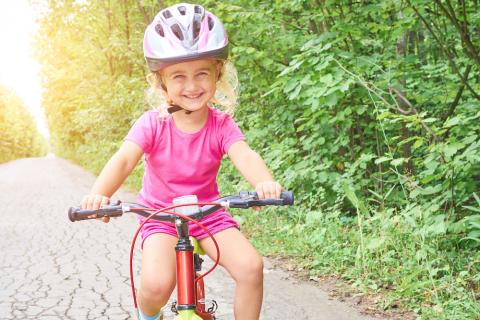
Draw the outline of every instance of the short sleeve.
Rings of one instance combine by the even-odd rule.
[[[154,144],[155,128],[155,124],[158,120],[155,113],[150,112],[146,112],[138,119],[136,121],[133,125],[125,138],[125,140],[134,142],[140,146],[145,153],[150,153],[151,149]]]
[[[229,148],[233,143],[241,140],[245,140],[244,134],[243,134],[238,126],[234,120],[230,116],[226,115],[221,125],[220,130],[220,145],[222,153],[225,154],[227,153]]]

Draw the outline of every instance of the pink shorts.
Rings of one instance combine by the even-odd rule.
[[[238,224],[228,212],[224,210],[220,210],[201,219],[200,222],[213,234],[217,233],[226,229],[234,227],[239,229]],[[178,238],[178,235],[174,224],[169,222],[150,220],[143,227],[141,232],[142,242],[142,249],[144,241],[147,237],[153,234],[158,233],[168,234]],[[200,240],[208,236],[208,235],[201,227],[194,223],[189,222],[189,229],[190,235],[194,237],[198,240]]]

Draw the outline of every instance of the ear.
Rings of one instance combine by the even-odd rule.
[[[219,60],[219,62],[218,60],[216,64],[217,78],[217,82],[221,79],[223,66],[225,65],[226,61]]]

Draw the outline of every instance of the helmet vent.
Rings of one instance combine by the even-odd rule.
[[[214,21],[209,15],[208,18],[208,26],[210,31],[213,29],[214,25]]]
[[[168,10],[164,10],[162,14],[163,14],[163,16],[167,19],[171,17],[172,17],[172,13]]]
[[[202,14],[202,8],[200,6],[196,5],[194,7],[194,12],[198,14]]]
[[[180,26],[177,24],[173,24],[171,27],[171,29],[172,31],[179,40],[183,41],[184,39]]]
[[[179,11],[181,15],[185,15],[186,13],[186,7],[184,6],[180,6],[178,7],[178,11]]]
[[[200,31],[200,23],[198,21],[194,21],[193,24],[193,36],[194,40],[195,38],[196,40],[199,35]]]
[[[161,36],[163,37],[165,36],[163,28],[159,22],[155,27],[155,31]]]

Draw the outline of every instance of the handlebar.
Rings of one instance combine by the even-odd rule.
[[[244,209],[256,206],[268,206],[272,205],[276,206],[293,205],[294,201],[294,196],[292,191],[283,191],[279,199],[267,198],[269,199],[259,199],[256,192],[241,192],[237,195],[232,195],[220,198],[216,200],[212,204],[201,206],[198,211],[187,215],[191,218],[198,220],[222,208],[239,208]],[[118,217],[122,215],[126,212],[133,212],[148,218],[155,210],[136,203],[124,203],[118,202],[115,204],[105,205],[96,210],[83,210],[78,207],[71,207],[68,211],[68,216],[71,222],[91,219],[95,219],[105,217]],[[172,214],[159,212],[154,215],[152,219],[163,221],[174,221],[178,217]]]

